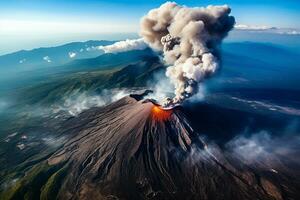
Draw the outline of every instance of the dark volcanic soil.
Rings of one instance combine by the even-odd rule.
[[[211,199],[215,200],[234,199],[240,200],[245,199],[300,199],[299,190],[299,182],[293,178],[297,174],[282,172],[271,172],[268,165],[265,169],[263,163],[258,166],[248,166],[237,159],[224,153],[216,146],[210,146],[206,144],[190,125],[182,108],[178,107],[172,110],[165,111],[149,102],[144,102],[131,97],[126,97],[110,105],[102,108],[95,108],[87,111],[75,118],[68,120],[65,125],[64,131],[73,136],[66,144],[47,159],[35,165],[25,176],[16,187],[5,193],[7,199],[56,199],[126,199],[130,200],[137,199]]]

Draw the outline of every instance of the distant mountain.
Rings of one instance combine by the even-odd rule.
[[[255,88],[259,87],[270,88],[275,88],[294,89],[295,86],[300,84],[298,75],[300,71],[299,65],[300,61],[300,55],[283,46],[264,43],[244,42],[237,43],[226,43],[222,45],[221,60],[222,64],[222,68],[219,72],[218,77],[212,79],[212,82],[217,82],[218,87],[240,87]]]
[[[100,91],[105,88],[145,86],[148,81],[152,78],[157,71],[163,71],[165,67],[154,52],[150,49],[136,50],[118,53],[109,53],[96,56],[89,58],[81,58],[79,54],[72,59],[68,58],[69,62],[63,64],[47,67],[49,63],[44,64],[36,69],[31,71],[12,73],[12,77],[4,76],[0,82],[0,91],[9,91],[13,88],[17,88],[26,86],[22,91],[20,96],[22,101],[50,103],[71,92],[77,90],[86,90],[94,92]],[[233,87],[244,88],[262,87],[267,88],[275,88],[292,89],[299,83],[299,79],[297,75],[298,69],[287,63],[291,62],[296,63],[296,54],[279,46],[259,43],[244,42],[242,43],[228,43],[223,45],[222,58],[222,68],[217,75],[206,83],[209,88],[221,89]],[[91,41],[83,43],[73,43],[64,45],[59,47],[38,49],[27,52],[28,54],[37,55],[43,50],[53,51],[68,52],[70,48],[75,48],[79,49],[83,46],[98,46],[113,43],[108,41]],[[286,57],[287,62],[281,64],[275,60],[280,59],[284,61]],[[266,59],[275,54],[274,59]],[[61,54],[66,57],[66,52]],[[93,56],[87,52],[87,56]],[[18,51],[15,55],[20,54]]]
[[[86,91],[94,93],[100,93],[103,89],[137,87],[142,87],[146,86],[148,81],[153,79],[154,75],[158,72],[162,72],[165,68],[158,57],[152,53],[151,49],[146,49],[112,54],[105,54],[95,58],[75,61],[65,66],[61,66],[61,71],[57,70],[60,74],[53,75],[45,81],[39,84],[29,87],[21,92],[19,96],[19,102],[33,103],[50,104],[63,98],[75,92]],[[70,70],[67,74],[66,70]]]
[[[119,79],[120,81],[128,78],[137,80],[140,78],[134,77],[137,73],[147,72],[148,69],[144,68],[154,63],[158,64],[160,62],[157,56],[151,49],[146,49],[142,50],[136,50],[125,52],[104,54],[93,58],[75,60],[66,64],[58,66],[46,67],[30,71],[16,72],[6,76],[3,76],[0,82],[0,93],[10,93],[18,88],[25,88],[21,90],[29,88],[28,94],[34,92],[36,88],[41,88],[43,92],[53,87],[53,90],[58,90],[61,88],[66,88],[64,84],[69,85],[73,85],[76,81],[78,85],[73,88],[80,88],[81,86],[79,82],[92,80],[93,85],[95,81],[98,82],[97,86],[108,77],[108,73],[110,74],[123,68],[125,68],[121,73],[126,73],[127,75]],[[126,70],[126,68],[132,68],[134,73],[130,75],[130,70]],[[115,86],[119,82],[108,84],[110,86]],[[140,79],[147,80],[149,79],[146,75]],[[104,85],[100,85],[100,89],[104,87]],[[104,79],[100,78],[104,75]],[[125,86],[125,83],[120,84]],[[135,81],[129,81],[132,83]]]
[[[86,42],[75,42],[55,47],[39,48],[31,50],[24,50],[13,53],[0,56],[0,68],[2,75],[6,72],[16,72],[25,71],[64,65],[70,63],[69,67],[73,65],[97,65],[97,60],[86,60],[76,61],[79,59],[83,59],[94,58],[105,53],[101,50],[97,49],[97,46],[103,46],[112,44],[116,41],[104,41],[106,40],[95,41],[91,40]],[[295,66],[300,60],[299,54],[290,51],[284,47],[276,45],[264,43],[244,42],[237,42],[235,43],[226,43],[222,45],[222,50],[226,53],[249,58],[259,60],[272,65],[279,66]],[[110,62],[110,55],[106,55],[107,57],[105,62]]]
[[[61,70],[72,71],[89,70],[98,69],[96,70],[103,69],[114,68],[121,65],[127,65],[131,63],[135,63],[140,61],[141,59],[151,57],[156,57],[153,52],[150,48],[148,48],[144,50],[134,50],[125,52],[115,53],[107,53],[94,58],[81,59],[75,60],[63,66],[60,66],[56,69],[60,68]]]
[[[115,41],[107,41],[103,40],[99,41],[91,41],[93,40],[85,42],[75,42],[55,47],[39,48],[31,50],[23,50],[13,53],[0,56],[0,70],[19,71],[36,69],[37,68],[43,68],[52,66],[56,66],[64,64],[76,59],[89,58],[99,56],[104,52],[101,50],[95,48],[98,46],[103,45],[103,46],[112,44]]]
[[[164,71],[165,67],[156,54],[150,49],[144,49],[118,53],[110,53],[101,55],[93,58],[79,59],[75,60],[63,65],[49,68],[45,68],[34,71],[44,77],[47,75],[47,81],[43,81],[42,84],[38,84],[25,90],[20,96],[23,101],[27,101],[33,103],[39,103],[48,104],[61,99],[66,94],[70,94],[75,91],[82,91],[101,92],[102,89],[125,87],[144,87],[153,78],[155,73]],[[295,54],[276,46],[245,42],[247,43],[241,43],[225,44],[223,48],[222,57],[222,68],[216,78],[212,78],[208,83],[208,87],[216,90],[235,87],[254,88],[260,87],[271,88],[292,88],[298,78],[296,73],[290,73],[289,69],[278,64],[265,59],[273,52],[280,52],[287,57],[291,57]],[[262,46],[261,53],[264,55],[258,58],[250,53],[247,55],[246,49],[251,49]]]

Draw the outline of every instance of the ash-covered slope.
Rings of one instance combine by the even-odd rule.
[[[236,162],[233,166],[217,147],[209,148],[200,137],[190,126],[182,108],[178,107],[172,110],[162,110],[150,101],[139,100],[138,95],[124,98],[106,107],[91,109],[68,121],[65,126],[64,131],[73,136],[66,144],[47,159],[33,167],[18,184],[5,195],[8,199],[112,199],[228,199],[279,199],[297,197],[295,192],[284,182],[286,179],[268,174],[258,173],[255,168],[246,167]],[[282,181],[286,188],[282,188],[280,181]]]
[[[127,97],[99,111],[89,123],[83,131],[65,145],[63,149],[54,154],[48,161],[51,166],[66,161],[70,163],[72,176],[68,176],[63,191],[61,198],[76,196],[83,199],[90,198],[94,199],[111,195],[122,198],[130,199],[166,197],[173,197],[189,192],[182,189],[188,184],[183,177],[184,157],[191,149],[193,143],[202,148],[204,147],[197,135],[193,131],[180,110],[168,111],[162,110],[150,102],[138,101],[131,97]]]

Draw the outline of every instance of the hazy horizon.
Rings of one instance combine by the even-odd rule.
[[[67,36],[59,39],[46,37],[36,38],[33,40],[28,40],[24,41],[20,38],[18,42],[11,44],[10,40],[2,41],[4,43],[0,45],[8,47],[5,50],[4,48],[0,50],[0,56],[12,53],[23,50],[31,50],[39,48],[45,48],[59,46],[69,43],[76,42],[85,42],[91,40],[101,40],[116,41],[128,39],[135,39],[140,37],[138,33],[108,33],[106,34],[76,35],[72,36],[74,37]],[[245,30],[247,31],[240,30],[236,30],[231,32],[227,38],[225,38],[224,42],[254,42],[267,43],[284,46],[292,49],[299,50],[300,42],[300,34],[292,35],[264,32],[260,32]],[[20,48],[20,42],[23,45]]]
[[[27,50],[40,47],[47,47],[59,45],[75,41],[98,40],[117,40],[137,38],[139,30],[139,24],[140,18],[144,16],[149,9],[157,7],[165,1],[159,1],[151,2],[143,0],[141,1],[130,1],[125,3],[119,0],[113,2],[90,0],[87,1],[79,0],[59,2],[52,0],[39,1],[35,0],[22,1],[20,0],[13,0],[0,3],[0,44],[1,46],[0,55],[14,52],[23,49]],[[239,36],[238,39],[251,40],[256,38],[246,38],[247,32],[256,32],[259,38],[262,33],[272,33],[289,37],[296,37],[300,35],[298,20],[300,16],[299,12],[300,4],[298,1],[294,0],[283,2],[279,0],[268,0],[261,2],[246,0],[241,3],[237,0],[195,1],[188,0],[184,1],[180,0],[176,2],[188,6],[207,6],[211,4],[218,5],[228,4],[232,10],[232,14],[236,19],[236,29],[243,31],[244,36]]]

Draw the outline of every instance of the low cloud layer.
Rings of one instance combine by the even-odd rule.
[[[261,33],[271,33],[276,34],[293,35],[300,35],[300,30],[289,28],[281,28],[269,26],[250,25],[248,25],[242,24],[238,24],[234,26],[235,30],[241,31],[245,31]]]
[[[228,161],[234,161],[244,165],[257,168],[275,173],[281,173],[292,165],[289,164],[300,164],[299,160],[297,156],[300,151],[300,137],[289,129],[289,133],[285,133],[276,136],[269,132],[264,130],[254,133],[242,133],[237,136],[228,142],[222,147],[221,147],[203,135],[198,138],[205,144],[204,148],[200,148],[196,145],[192,146],[190,153],[186,161],[193,165],[202,162],[210,162],[214,164],[213,160],[228,166]]]
[[[131,92],[124,90],[113,90],[109,91],[105,90],[100,94],[89,94],[88,92],[84,92],[79,94],[75,93],[67,98],[61,103],[53,105],[51,109],[51,112],[58,115],[62,112],[72,116],[75,116],[88,109],[94,107],[100,107],[112,102],[116,101],[127,95]]]
[[[249,25],[240,24],[236,24],[234,27],[235,29],[240,30],[247,30],[251,31],[249,30],[258,31],[273,30],[278,29],[275,27],[265,26]]]
[[[242,134],[236,137],[227,143],[226,147],[229,152],[235,157],[239,158],[247,164],[256,164],[260,163],[264,161],[271,166],[278,164],[278,160],[284,156],[287,160],[293,159],[293,156],[299,153],[300,137],[296,135],[291,133],[287,134],[283,134],[282,136],[275,136],[270,133],[266,131],[260,131],[260,132],[249,135]]]
[[[55,111],[65,111],[69,113],[69,114],[73,116],[77,115],[83,111],[89,108],[94,107],[99,107],[105,105],[105,101],[99,96],[93,95],[88,95],[84,93],[77,96],[71,97],[65,100],[65,101],[62,105],[58,106],[57,110]]]

